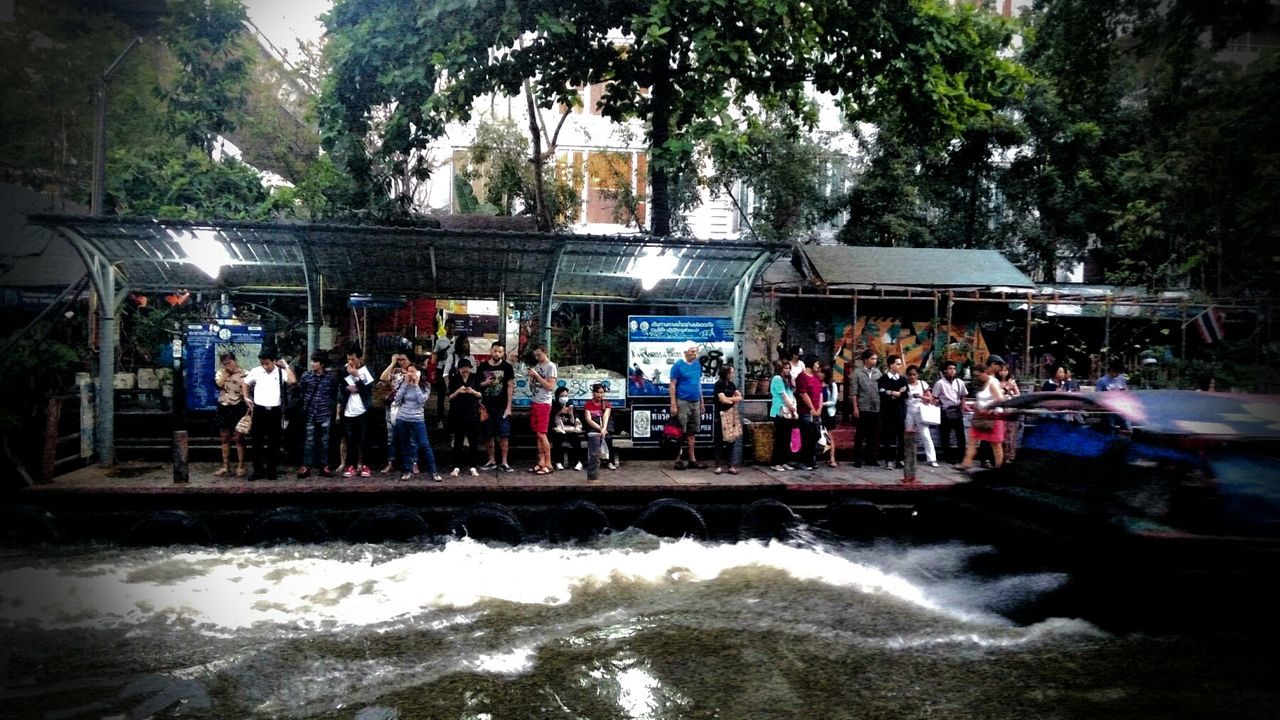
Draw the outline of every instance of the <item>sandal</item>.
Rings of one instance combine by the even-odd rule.
[[[237,468],[235,475],[239,478],[242,478],[246,476],[246,469],[242,466]]]
[[[838,467],[838,463],[834,461],[829,461],[828,464],[829,467],[834,468]]]
[[[736,467],[731,467],[728,469],[728,473],[732,475],[736,475],[740,473]]]
[[[227,476],[230,472],[229,467],[223,466],[212,474],[216,477],[223,477]]]
[[[534,472],[535,475],[547,475],[551,474],[551,470],[547,468],[543,467],[538,467]]]

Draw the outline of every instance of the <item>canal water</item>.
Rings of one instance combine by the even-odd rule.
[[[1267,633],[1243,632],[1109,632],[1080,617],[1018,617],[1069,579],[1056,573],[996,574],[971,570],[989,549],[964,545],[851,545],[812,539],[788,544],[675,542],[627,531],[586,546],[490,547],[464,539],[433,546],[332,544],[265,548],[54,548],[0,550],[0,716],[19,718],[461,718],[477,720],[675,718],[1274,718],[1278,704],[1273,641]]]

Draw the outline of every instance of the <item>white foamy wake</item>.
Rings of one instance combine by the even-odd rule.
[[[635,583],[696,583],[711,580],[734,568],[754,567],[781,570],[795,579],[895,598],[910,605],[962,621],[986,625],[1000,622],[995,616],[959,603],[945,591],[819,547],[798,547],[777,543],[704,544],[689,540],[666,542],[640,549],[600,549],[541,547],[496,548],[465,540],[384,559],[372,553],[326,553],[325,547],[299,548],[118,552],[115,556],[86,567],[22,567],[0,572],[0,622],[36,623],[45,628],[129,626],[157,620],[179,623],[213,636],[226,636],[247,628],[264,625],[301,631],[328,630],[420,619],[437,628],[471,621],[468,609],[483,600],[494,599],[523,604],[556,605],[568,602],[576,589],[600,587],[619,580]]]

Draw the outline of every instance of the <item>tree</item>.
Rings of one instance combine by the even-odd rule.
[[[549,228],[564,228],[576,221],[580,207],[581,169],[572,167],[538,166],[530,162],[530,142],[512,120],[482,121],[476,127],[475,139],[470,149],[468,172],[480,175],[485,189],[485,200],[498,214],[511,215],[518,209],[524,215],[536,215],[539,202],[535,179],[540,173],[542,189],[541,195]]]
[[[235,114],[243,110],[252,57],[244,46],[244,24],[247,14],[240,0],[169,0],[169,13],[163,22],[163,37],[180,66],[177,75],[170,86],[161,86],[159,93],[169,106],[170,127],[189,146],[201,147],[212,157],[216,135],[227,135],[236,128]]]
[[[909,124],[924,136],[951,131],[972,115],[989,112],[991,95],[1002,92],[1013,66],[972,30],[976,11],[931,0],[891,4],[862,0],[815,4],[793,0],[670,0],[666,2],[554,0],[522,2],[436,0],[422,8],[408,0],[340,0],[327,18],[334,68],[326,89],[322,121],[328,147],[341,156],[358,181],[377,191],[389,161],[421,152],[449,120],[469,121],[474,99],[493,92],[513,96],[527,84],[544,107],[577,102],[577,87],[603,82],[602,113],[615,121],[644,120],[650,151],[650,202],[653,233],[665,236],[670,230],[672,178],[688,172],[697,140],[736,120],[726,110],[762,101],[801,110],[808,90],[838,94],[843,108],[852,118],[900,105]],[[383,135],[370,137],[378,107],[390,113]],[[619,30],[628,40],[616,42]]]
[[[829,153],[816,141],[805,133],[806,120],[787,110],[746,117],[744,130],[717,134],[705,140],[706,152],[715,171],[707,184],[730,195],[736,204],[742,200],[733,196],[733,184],[740,183],[749,187],[757,206],[751,214],[752,227],[758,236],[771,241],[797,240],[827,213],[829,202],[821,183]],[[739,207],[740,212],[747,212],[748,208]]]

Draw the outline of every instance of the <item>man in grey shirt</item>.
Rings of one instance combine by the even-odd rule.
[[[878,440],[880,402],[879,381],[881,374],[877,368],[878,358],[873,350],[867,349],[860,356],[863,365],[855,371],[853,381],[853,415],[857,424],[854,442],[854,467],[861,467],[864,461],[872,466],[876,465],[876,451]]]

